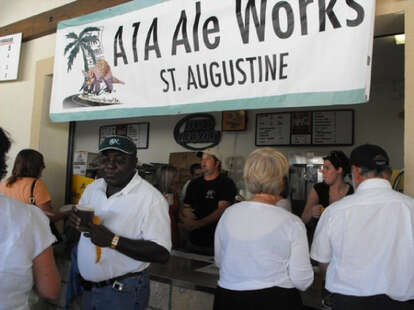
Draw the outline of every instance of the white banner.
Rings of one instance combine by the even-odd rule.
[[[187,0],[155,1],[145,0],[149,3],[163,2],[144,8],[138,1],[61,23],[58,28],[52,96],[50,114],[53,121],[82,120],[229,110],[361,103],[367,101],[370,88],[371,61],[375,10],[375,0],[337,0],[302,1],[259,0],[191,1]]]

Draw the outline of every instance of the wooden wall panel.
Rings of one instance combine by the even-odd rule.
[[[77,17],[115,6],[124,3],[132,1],[130,0],[79,0],[68,4],[31,17],[5,26],[0,28],[0,36],[4,36],[10,34],[22,32],[23,34],[23,42],[38,38],[56,32],[58,22]]]

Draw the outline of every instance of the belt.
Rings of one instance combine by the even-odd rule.
[[[140,272],[128,273],[121,276],[116,277],[106,280],[98,282],[93,282],[85,280],[86,279],[81,279],[81,284],[84,289],[89,291],[93,288],[91,287],[96,287],[98,288],[111,285],[114,288],[120,291],[123,289],[124,284],[118,281],[120,281],[128,278],[135,277],[140,275],[144,272],[142,271]]]

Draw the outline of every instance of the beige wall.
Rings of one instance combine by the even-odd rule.
[[[2,127],[9,131],[13,140],[13,144],[9,154],[9,172],[17,152],[24,148],[33,148],[44,154],[46,167],[42,175],[51,193],[54,208],[61,206],[64,202],[65,188],[68,124],[52,124],[48,116],[51,84],[51,74],[53,70],[53,59],[55,47],[55,35],[50,35],[24,43],[22,47],[18,81],[0,83],[0,123]],[[76,0],[42,0],[38,1],[28,0],[11,1],[7,0],[0,0],[0,26],[4,26],[29,17],[69,3]]]
[[[414,161],[412,160],[414,157],[414,107],[413,103],[414,99],[414,41],[414,0],[377,0],[377,15],[381,15],[400,12],[404,12],[405,16],[405,31],[406,35],[405,56],[405,115],[404,154],[405,178],[405,192],[414,197]]]
[[[13,23],[18,21],[41,13],[64,5],[77,0],[0,0],[0,27]]]
[[[31,137],[32,125],[32,114],[34,106],[34,96],[36,67],[37,61],[54,56],[55,44],[55,35],[53,34],[22,44],[21,58],[20,60],[19,77],[17,81],[5,82],[0,82],[0,105],[1,109],[0,118],[0,123],[2,127],[9,131],[14,141],[9,155],[11,159],[10,164],[19,150],[31,146]]]
[[[0,124],[11,133],[14,143],[9,155],[12,160],[20,149],[36,145],[42,152],[47,151],[52,153],[44,155],[56,161],[56,169],[65,165],[66,157],[53,153],[55,137],[60,142],[61,135],[65,136],[67,131],[64,127],[45,133],[38,129],[50,125],[47,117],[39,118],[33,115],[34,107],[40,105],[43,112],[45,102],[41,100],[35,101],[36,66],[38,61],[52,57],[55,49],[55,35],[49,35],[23,44],[22,51],[19,81],[0,83]],[[414,133],[414,108],[408,103],[414,99],[413,81],[414,53],[414,43],[409,39],[414,37],[414,0],[377,0],[377,15],[389,14],[403,11],[406,15],[405,22],[407,40],[406,47],[405,83],[406,87],[405,106],[404,165],[406,169],[406,192],[414,196],[414,163],[409,160],[414,154],[414,144],[409,133]],[[71,2],[72,1],[44,1],[21,0],[17,1],[0,1],[0,26],[28,17],[27,11],[37,14],[45,10]],[[64,184],[58,175],[54,180],[52,171],[49,184],[53,183],[62,188],[58,181]],[[40,132],[45,143],[41,142],[40,137],[36,132]],[[52,195],[60,196],[53,190]],[[48,97],[45,93],[43,98]],[[22,4],[22,8],[17,7]]]

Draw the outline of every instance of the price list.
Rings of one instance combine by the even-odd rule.
[[[318,145],[351,144],[353,143],[353,111],[319,111],[317,112],[313,112],[313,139],[312,144]]]
[[[354,133],[354,110],[327,110],[325,111],[302,111],[256,114],[256,125],[255,142],[256,146],[295,145],[319,145],[353,145]]]
[[[1,37],[0,38],[0,81],[16,80],[18,76],[18,71],[20,55],[21,43],[22,37],[22,33],[15,34]]]
[[[256,117],[256,146],[277,145],[290,145],[290,127],[291,117],[290,113],[272,113],[270,114],[258,114]]]

